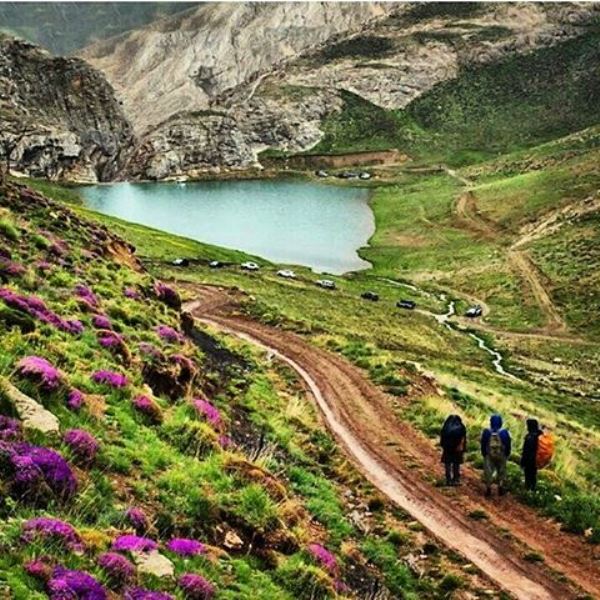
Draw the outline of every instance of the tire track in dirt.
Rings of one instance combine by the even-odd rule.
[[[218,309],[212,297],[206,308],[201,299],[187,304],[184,308],[199,320],[265,349],[289,365],[300,375],[319,407],[327,424],[349,456],[369,481],[421,523],[446,545],[462,554],[502,587],[520,600],[568,599],[577,597],[577,592],[570,586],[557,581],[546,566],[532,564],[522,558],[529,548],[541,553],[549,566],[562,572],[591,594],[600,596],[600,576],[598,570],[598,559],[580,538],[559,531],[554,523],[542,519],[531,510],[506,497],[492,501],[484,500],[480,494],[481,485],[476,473],[465,468],[465,485],[458,495],[454,489],[444,494],[427,481],[428,476],[439,471],[439,454],[427,439],[398,419],[393,408],[393,400],[369,382],[363,372],[340,357],[313,346],[295,334],[266,326],[232,314],[231,298],[222,291],[224,308]],[[483,507],[491,519],[486,523],[469,519],[470,512]],[[509,530],[515,539],[508,539],[498,533],[501,528]]]

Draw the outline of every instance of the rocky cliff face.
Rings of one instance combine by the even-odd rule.
[[[9,38],[1,38],[0,43],[0,134],[3,138],[21,139],[11,156],[13,168],[32,176],[88,182],[112,180],[120,169],[133,143],[132,129],[125,117],[111,87],[102,74],[80,59],[56,58],[29,43]]]
[[[460,3],[450,4],[306,3],[268,4],[209,4],[150,27],[87,48],[82,55],[103,72],[123,97],[125,109],[141,139],[126,168],[127,175],[142,178],[193,176],[210,169],[258,167],[258,153],[266,147],[294,152],[308,149],[320,140],[323,119],[342,108],[341,92],[347,90],[385,109],[401,109],[437,84],[456,77],[460,70],[555,44],[582,33],[599,13],[597,4],[502,4]]]

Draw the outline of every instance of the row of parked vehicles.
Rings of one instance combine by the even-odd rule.
[[[477,318],[483,315],[482,305],[473,305],[466,310],[465,316],[469,318]],[[407,299],[402,299],[396,302],[396,307],[407,310],[414,310],[417,306],[415,301]],[[318,287],[331,290],[337,289],[334,280],[325,279],[320,279],[315,282]],[[259,271],[260,267],[256,262],[250,261],[246,261],[240,265],[242,270],[253,272]],[[297,277],[294,271],[289,269],[282,269],[277,272],[277,276],[286,279],[296,279]],[[372,291],[366,291],[361,294],[361,298],[365,300],[375,302],[379,301],[379,295]],[[171,262],[175,266],[189,266],[189,260],[184,258],[178,258]],[[209,267],[214,269],[223,267],[225,264],[218,260],[214,260],[209,263]]]

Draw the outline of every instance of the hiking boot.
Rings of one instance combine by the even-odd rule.
[[[490,487],[487,487],[485,491],[485,497],[491,497],[492,493],[492,491]]]
[[[499,496],[504,496],[507,492],[506,488],[500,487],[498,489]]]

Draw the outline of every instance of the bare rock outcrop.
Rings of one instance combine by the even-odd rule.
[[[125,117],[110,85],[103,75],[80,59],[55,57],[28,42],[0,36],[0,130],[3,137],[17,136],[19,141],[11,156],[13,168],[32,176],[87,182],[111,180],[115,177],[133,143],[132,129]]]

